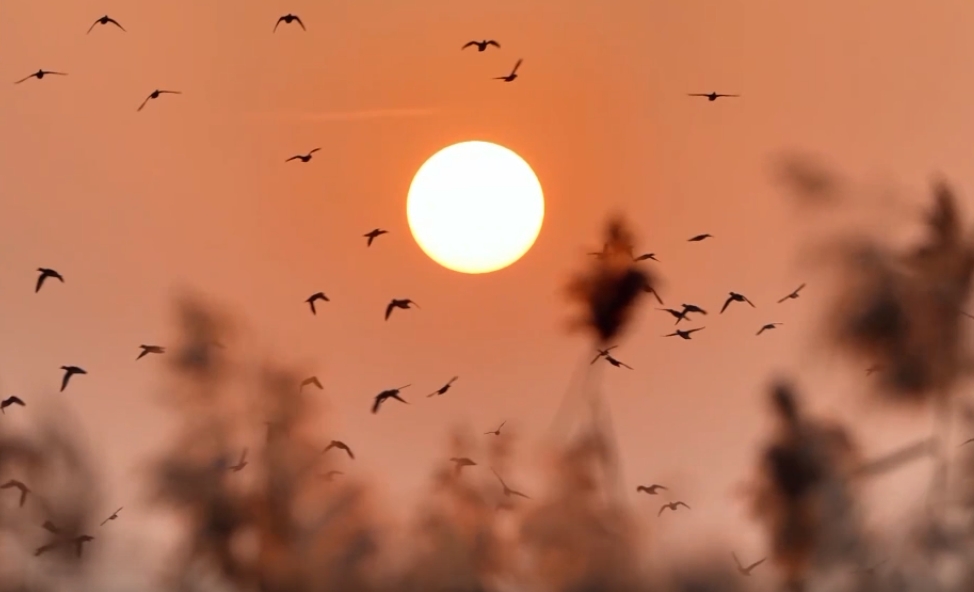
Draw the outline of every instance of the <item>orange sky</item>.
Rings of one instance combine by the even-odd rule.
[[[244,320],[263,346],[323,377],[337,434],[355,447],[361,468],[408,492],[423,484],[452,424],[483,432],[506,419],[529,439],[546,429],[586,343],[565,333],[561,287],[614,210],[627,213],[640,235],[642,250],[657,252],[667,303],[689,301],[718,309],[728,290],[744,292],[759,308],[733,308],[690,342],[662,339],[672,322],[647,306],[617,353],[634,371],[606,369],[605,380],[624,454],[627,483],[674,482],[694,510],[663,534],[679,545],[700,528],[742,524],[743,510],[726,494],[750,468],[765,425],[761,395],[771,370],[797,368],[803,360],[817,291],[811,283],[801,300],[773,304],[804,279],[791,265],[801,228],[769,180],[768,160],[784,147],[818,151],[859,177],[923,188],[931,171],[943,171],[967,194],[974,183],[970,157],[974,4],[958,1],[613,1],[562,0],[283,2],[5,0],[0,21],[0,73],[12,82],[42,67],[69,75],[0,86],[0,381],[3,395],[55,391],[63,364],[79,364],[90,371],[58,397],[79,414],[121,505],[137,494],[129,471],[166,437],[166,422],[155,400],[162,360],[133,361],[140,343],[164,343],[172,337],[170,298],[179,286],[200,289]],[[412,175],[427,157],[450,143],[475,139],[499,142],[521,154],[534,168],[546,192],[546,219],[535,248],[511,268],[478,277],[449,272],[427,259],[408,234],[404,200]],[[806,364],[801,374],[822,408],[860,419],[864,410],[846,401],[854,383],[851,369],[827,381]],[[861,435],[878,448],[925,433],[925,422],[877,415]],[[370,399],[378,390],[410,382],[416,403],[369,414]],[[411,297],[424,307],[382,321],[383,306],[392,297]],[[67,279],[33,294],[37,266],[54,267]],[[320,289],[333,299],[313,318],[302,300]],[[309,29],[271,29],[278,15],[299,13]],[[458,51],[465,40],[499,39],[499,51]],[[461,377],[447,397],[418,400],[456,373]],[[684,95],[713,90],[744,95],[712,103]],[[361,235],[377,225],[393,231],[367,250]],[[106,11],[129,29],[86,28]],[[519,79],[513,85],[492,81],[524,57]],[[182,96],[167,96],[135,110],[154,88],[181,90]],[[307,166],[282,161],[319,145],[322,149]],[[745,555],[760,553],[761,538],[740,535]],[[772,320],[786,325],[757,339],[758,326]],[[717,238],[697,245],[684,240],[703,231]],[[511,481],[532,484],[529,464]],[[639,498],[652,515],[659,505]]]

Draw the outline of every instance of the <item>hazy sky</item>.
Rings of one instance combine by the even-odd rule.
[[[335,413],[333,434],[356,448],[358,469],[379,475],[398,491],[415,491],[441,456],[449,428],[457,423],[483,433],[505,419],[531,439],[546,429],[586,344],[580,336],[566,336],[562,285],[599,241],[602,223],[611,212],[625,212],[640,235],[640,250],[657,252],[667,304],[691,301],[716,310],[730,289],[750,296],[758,309],[734,306],[689,342],[664,338],[673,321],[647,303],[617,353],[634,371],[606,368],[604,385],[614,411],[630,490],[639,482],[668,482],[694,508],[661,534],[678,545],[705,528],[742,524],[744,511],[727,493],[753,466],[754,446],[765,433],[764,387],[773,369],[798,369],[819,408],[847,417],[875,416],[862,434],[871,451],[926,433],[925,421],[885,415],[850,402],[859,369],[828,374],[804,361],[818,292],[812,281],[800,300],[773,304],[805,279],[792,265],[801,227],[769,177],[769,160],[783,148],[819,152],[857,177],[923,188],[932,172],[942,171],[967,194],[974,183],[971,166],[974,4],[960,0],[666,1],[419,0],[167,2],[4,0],[0,22],[0,73],[12,82],[42,67],[69,75],[0,86],[0,390],[27,398],[56,390],[63,363],[89,369],[59,397],[78,414],[114,488],[111,505],[137,505],[130,470],[167,436],[166,417],[156,402],[163,359],[134,360],[140,343],[165,343],[173,338],[171,299],[177,287],[198,288],[245,322],[264,349],[320,375]],[[547,195],[545,224],[533,249],[518,264],[496,273],[472,277],[445,270],[427,258],[409,236],[404,203],[411,177],[426,158],[444,146],[464,140],[497,141],[522,155],[535,170]],[[368,413],[376,391],[411,382],[411,404]],[[382,319],[383,307],[393,297],[411,297],[424,308]],[[38,266],[57,268],[67,281],[32,293]],[[500,40],[499,51],[459,51],[464,41],[486,38]],[[333,298],[313,317],[302,300],[320,289]],[[86,36],[90,22],[107,12],[129,30],[99,27]],[[448,395],[431,401],[422,397],[456,374],[461,377]],[[284,25],[271,34],[277,16],[300,14],[309,31]],[[684,94],[714,91],[744,95],[711,103]],[[377,226],[392,230],[368,250],[360,235]],[[740,547],[747,556],[761,553],[761,538],[740,536]],[[283,160],[320,145],[321,150],[307,166]],[[497,83],[519,57],[525,59],[515,84]],[[157,87],[184,92],[136,107]],[[530,457],[511,480],[531,489]],[[753,332],[772,320],[785,325],[758,339]],[[684,240],[702,231],[717,237],[701,244]],[[637,499],[653,517],[659,500]]]

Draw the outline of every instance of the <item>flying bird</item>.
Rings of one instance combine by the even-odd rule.
[[[657,495],[658,490],[669,490],[665,486],[654,484],[649,486],[637,486],[636,491],[637,493],[641,492],[645,492],[649,495]]]
[[[88,373],[82,368],[75,366],[62,366],[60,369],[64,371],[60,391],[63,392],[67,386],[72,376],[78,374],[84,375]]]
[[[289,162],[293,160],[299,160],[303,163],[307,163],[311,160],[312,156],[315,152],[320,151],[321,148],[314,148],[306,154],[293,156],[285,160],[285,162]]]
[[[39,291],[44,284],[47,278],[53,278],[57,279],[64,284],[64,278],[55,270],[47,268],[39,268],[36,270],[40,273],[35,286],[35,293],[39,292]]]
[[[141,351],[139,355],[137,356],[136,361],[149,354],[165,354],[165,347],[161,346],[153,345],[140,345]]]
[[[681,506],[686,507],[689,511],[690,507],[687,504],[681,501],[671,502],[663,505],[659,511],[658,516],[662,514],[664,510],[669,509],[675,511]]]
[[[624,367],[628,369],[632,369],[632,367],[622,362],[610,355],[605,355],[605,359],[607,362],[615,367]]]
[[[165,90],[157,89],[150,93],[140,106],[138,107],[137,111],[141,111],[146,105],[149,101],[159,98],[163,94],[182,94],[182,91]]]
[[[464,50],[469,47],[474,46],[478,47],[478,52],[484,52],[488,46],[493,46],[500,49],[500,44],[494,40],[488,40],[478,41],[474,40],[469,42],[462,46],[461,50]]]
[[[23,507],[26,501],[28,495],[31,491],[23,482],[12,479],[0,486],[0,490],[15,488],[20,491],[19,507]]]
[[[777,301],[779,304],[784,302],[790,299],[797,299],[801,290],[807,285],[803,283],[793,291],[787,295]]]
[[[445,394],[449,390],[452,385],[458,378],[458,376],[454,376],[445,384],[437,390],[428,395],[427,398],[431,397]]]
[[[698,328],[687,330],[677,330],[673,333],[664,335],[664,337],[678,336],[686,340],[691,340],[691,335],[696,332],[704,329],[705,327]]]
[[[325,448],[322,452],[323,455],[332,449],[337,449],[345,451],[348,455],[350,459],[354,460],[355,458],[354,454],[350,448],[344,442],[336,440],[332,440]]]
[[[748,304],[753,308],[755,306],[745,295],[734,292],[729,292],[729,295],[723,306],[720,311],[721,315],[732,302],[744,302]]]
[[[104,526],[107,522],[116,520],[118,517],[119,512],[123,509],[123,507],[119,507],[115,512],[104,520],[100,525],[100,526]]]
[[[610,352],[619,346],[615,345],[602,350],[601,348],[597,349],[597,354],[595,358],[594,357],[590,364],[594,364],[601,358],[609,356],[609,352]]]
[[[316,292],[316,293],[307,298],[305,302],[309,304],[312,313],[316,316],[316,311],[315,302],[318,300],[322,300],[326,302],[330,302],[330,299],[322,292]]]
[[[757,336],[761,335],[764,331],[772,330],[783,323],[769,323],[762,326],[756,334]]]
[[[633,258],[634,262],[638,262],[646,260],[650,260],[658,262],[658,259],[655,257],[655,253],[648,253],[646,254],[640,255]]]
[[[61,530],[52,522],[50,520],[46,520],[42,525],[42,528],[53,534],[60,534]]]
[[[499,436],[501,433],[501,428],[506,424],[506,420],[500,424],[496,430],[490,431],[483,434],[485,435],[492,435]]]
[[[124,32],[126,31],[123,26],[118,22],[114,19],[106,15],[96,20],[91,26],[87,32],[88,34],[98,25],[106,25],[110,23],[113,24]]]
[[[29,75],[15,82],[15,84],[19,84],[31,78],[36,78],[41,81],[45,76],[50,75],[66,76],[67,73],[58,72],[54,71],[48,71],[41,69],[36,72]]]
[[[685,313],[697,313],[707,315],[707,311],[700,307],[693,304],[688,304],[684,303],[682,306]]]
[[[235,472],[239,472],[248,465],[247,459],[248,449],[244,447],[237,463],[237,464],[227,467],[230,471]]]
[[[319,380],[316,376],[312,376],[303,380],[300,384],[300,388],[302,391],[304,387],[309,386],[316,386],[319,390],[323,390],[323,387]]]
[[[277,21],[273,30],[275,32],[282,21],[286,24],[291,24],[292,22],[296,22],[300,25],[302,29],[306,31],[306,28],[299,16],[290,13],[280,17]]]
[[[385,321],[389,318],[395,308],[408,309],[412,306],[420,308],[418,304],[409,299],[392,299],[385,309]]]
[[[750,576],[752,571],[758,566],[764,562],[765,562],[767,558],[763,558],[753,563],[746,567],[741,564],[735,553],[732,552],[732,555],[738,570],[742,575],[746,576]]]
[[[741,95],[733,94],[722,94],[720,93],[712,92],[710,93],[688,93],[687,97],[688,96],[695,97],[705,97],[711,102],[715,101],[719,98],[724,97],[738,97]]]
[[[519,67],[522,63],[524,59],[518,59],[514,66],[512,70],[508,75],[500,77],[495,77],[494,80],[502,80],[506,82],[513,82],[518,76],[517,71]]]
[[[713,238],[713,235],[708,233],[704,233],[706,234],[701,234],[693,236],[694,237],[689,238],[687,242],[699,242],[704,240],[708,238]]]
[[[409,403],[399,396],[400,391],[411,385],[407,384],[407,385],[393,389],[388,389],[381,392],[375,396],[373,405],[371,410],[373,414],[377,413],[379,410],[381,405],[388,399],[393,398],[405,404]]]
[[[652,294],[660,305],[662,306],[665,304],[655,288],[646,283],[643,287],[644,292]]]
[[[491,471],[493,472],[500,482],[503,488],[503,493],[505,497],[509,497],[514,496],[522,497],[526,499],[531,499],[530,497],[521,492],[511,489],[507,485],[497,472],[491,467]]]
[[[657,308],[657,310],[663,311],[668,313],[673,316],[676,320],[675,324],[678,324],[682,320],[688,319],[686,309],[681,310],[677,310],[669,308]]]
[[[0,413],[5,413],[5,409],[13,405],[19,405],[23,407],[26,406],[23,400],[16,396],[12,396],[0,401]]]
[[[388,233],[388,231],[382,229],[376,228],[362,236],[368,239],[367,244],[368,248],[378,236]]]
[[[459,474],[464,466],[476,466],[476,463],[470,459],[465,457],[454,457],[449,460],[454,463],[455,467],[455,473]]]

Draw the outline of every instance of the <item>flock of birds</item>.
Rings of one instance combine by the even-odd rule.
[[[56,538],[35,550],[36,556],[61,546],[73,546],[80,557],[83,545],[95,539],[87,534],[69,535],[47,520],[42,526]],[[409,404],[401,395],[402,391],[412,385],[407,385],[384,390],[373,397],[371,412],[377,414],[387,400],[395,400],[404,404]],[[690,314],[706,315],[708,311],[696,305],[684,303],[680,309],[659,308],[676,318],[676,324],[690,319]],[[396,309],[407,310],[420,307],[415,301],[407,298],[392,298],[385,307],[384,316],[387,321]],[[19,492],[19,505],[23,507],[32,491],[27,485],[17,479],[12,479],[0,486],[0,491],[14,489]],[[35,286],[35,293],[39,292],[49,279],[65,283],[64,277],[55,269],[40,267]],[[74,376],[88,374],[83,367],[72,365],[61,366],[62,375],[60,390],[65,391]],[[612,355],[616,345],[598,352],[591,364],[603,359],[615,367],[632,368]],[[289,13],[278,18],[271,32],[276,32],[281,25],[297,24],[304,32],[308,30],[300,16]],[[500,49],[500,43],[493,39],[471,40],[462,46],[461,51],[475,46],[482,53],[491,47]],[[93,21],[87,32],[91,33],[96,27],[110,25],[123,32],[127,31],[121,23],[107,14]],[[498,473],[491,468],[502,488],[505,499],[516,497],[531,499],[526,494],[510,487]],[[66,72],[41,69],[14,82],[20,84],[33,78],[41,80],[48,76],[67,76]],[[245,447],[236,463],[220,462],[220,467],[232,472],[239,472],[247,466],[247,451]],[[137,111],[142,111],[149,102],[165,95],[180,95],[183,91],[155,89],[138,106]],[[354,461],[355,456],[351,448],[341,440],[333,440],[323,449],[322,454],[335,450],[344,452]],[[739,302],[755,306],[752,301],[742,294],[731,291],[719,312],[724,313],[732,303]],[[142,344],[136,361],[151,354],[160,355],[166,353],[166,348],[160,345]],[[318,314],[316,303],[331,301],[324,292],[318,291],[305,300],[314,316]],[[518,58],[509,74],[493,78],[507,83],[516,81],[523,59]],[[26,403],[16,395],[0,401],[0,414],[5,414],[7,408],[15,405],[25,407]],[[702,97],[712,102],[725,97],[739,97],[739,94],[707,93],[687,93],[691,97]],[[476,466],[477,462],[465,457],[450,458],[458,474],[464,467]],[[666,336],[690,340],[693,334],[705,328],[699,327],[684,330],[678,329]],[[675,511],[682,507],[689,510],[690,506],[681,500],[662,504],[657,516],[668,510]],[[390,232],[384,229],[376,228],[363,235],[367,240],[366,247],[371,247],[377,238]],[[315,148],[306,153],[292,156],[284,162],[298,161],[307,164],[321,148]],[[656,495],[667,487],[657,484],[647,486],[641,485],[636,488],[637,493]],[[443,396],[460,377],[455,376],[439,388],[426,397]],[[324,389],[317,376],[311,376],[300,383],[300,389],[311,386]],[[766,559],[744,567],[734,555],[738,570],[745,576]],[[117,519],[123,507],[120,507],[101,523],[102,526]],[[798,298],[803,284],[778,302]],[[636,257],[634,261],[657,260],[654,252]],[[690,237],[689,242],[699,242],[712,237],[709,233]],[[768,323],[761,327],[757,335],[777,327],[782,323]],[[500,436],[506,421],[484,435]],[[661,297],[653,288],[647,286],[646,290],[654,296],[661,306],[665,306]],[[334,469],[321,477],[330,480],[343,473]],[[604,253],[590,253],[598,257]]]

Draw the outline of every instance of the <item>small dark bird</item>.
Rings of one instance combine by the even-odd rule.
[[[505,497],[509,497],[514,496],[522,497],[526,499],[531,499],[530,497],[521,492],[511,489],[507,485],[497,472],[491,467],[491,471],[493,472],[500,482],[503,488],[503,493]]]
[[[248,465],[247,459],[248,449],[244,448],[238,461],[237,464],[227,467],[230,471],[235,472],[239,472]]]
[[[161,354],[165,353],[165,347],[161,346],[153,345],[140,345],[141,351],[139,355],[137,356],[136,361],[149,354]]]
[[[657,308],[657,310],[663,311],[668,313],[672,315],[676,320],[675,324],[678,324],[681,320],[685,320],[688,318],[686,309],[682,310],[677,310],[669,308]]]
[[[655,257],[655,253],[649,253],[634,257],[633,260],[636,262],[644,261],[645,260],[650,260],[658,262],[658,259]]]
[[[61,368],[64,372],[61,386],[60,391],[64,391],[73,375],[79,374],[83,375],[88,373],[83,369],[76,366],[62,366]]]
[[[316,376],[312,376],[303,380],[300,384],[300,388],[302,391],[304,387],[309,386],[316,386],[319,390],[323,390],[323,387],[319,380]]]
[[[705,327],[698,328],[687,330],[677,330],[673,333],[665,335],[663,337],[677,336],[683,339],[687,340],[691,340],[691,336],[693,333],[704,329]]]
[[[105,15],[94,22],[89,29],[87,33],[89,34],[97,25],[106,25],[110,23],[113,24],[124,32],[125,32],[125,28],[119,23],[107,15]]]
[[[690,507],[687,504],[681,501],[671,502],[663,505],[658,513],[658,517],[662,514],[664,510],[669,509],[675,511],[681,506],[686,507],[689,511]]]
[[[682,306],[685,313],[697,313],[707,315],[707,311],[700,307],[692,304],[687,304],[685,302]]]
[[[712,92],[710,93],[688,93],[687,97],[688,96],[695,97],[705,97],[711,102],[715,101],[719,98],[724,97],[738,97],[741,95],[733,94],[722,94],[720,93]]]
[[[322,300],[326,302],[330,302],[330,299],[322,292],[317,292],[306,299],[305,303],[308,303],[313,314],[316,315],[316,311],[315,302],[318,300]]]
[[[496,430],[484,433],[484,435],[492,435],[499,436],[501,433],[501,428],[507,423],[504,420]]]
[[[733,292],[730,292],[728,297],[720,311],[721,315],[732,302],[744,302],[749,304],[752,308],[756,306],[745,296],[741,294]]]
[[[0,490],[15,488],[20,491],[19,507],[23,507],[26,501],[28,495],[31,491],[23,482],[12,479],[0,486]]]
[[[654,288],[647,283],[643,287],[644,292],[652,294],[659,304],[662,306],[665,304],[655,288]]]
[[[766,561],[766,557],[759,560],[746,567],[741,564],[735,553],[732,552],[732,555],[738,570],[742,575],[746,576],[750,576],[752,571],[761,564]]]
[[[792,292],[777,301],[779,304],[784,302],[790,299],[797,299],[801,290],[807,285],[803,283]]]
[[[15,84],[19,84],[31,78],[36,78],[41,81],[45,76],[50,75],[54,75],[65,76],[68,74],[66,73],[52,71],[48,71],[41,69],[40,70],[15,82]]]
[[[381,405],[388,399],[393,398],[405,404],[409,403],[399,396],[400,391],[411,385],[407,385],[393,389],[384,390],[375,396],[372,408],[372,413],[374,414],[378,412]]]
[[[714,237],[710,234],[706,233],[704,234],[700,234],[689,238],[687,242],[699,242],[704,240],[708,238],[712,238]]]
[[[325,474],[320,477],[324,479],[329,482],[333,481],[335,476],[344,475],[343,471],[334,470],[330,470]]]
[[[665,486],[654,484],[649,486],[637,486],[636,491],[637,493],[641,492],[645,492],[649,495],[657,495],[658,490],[669,490]]]
[[[23,400],[16,396],[12,396],[0,401],[0,413],[5,413],[5,409],[13,405],[19,405],[23,407],[26,406]]]
[[[320,151],[321,148],[315,148],[306,154],[302,155],[296,155],[289,158],[284,162],[289,162],[293,160],[299,160],[303,163],[307,163],[311,160],[312,156],[315,152]]]
[[[39,268],[36,270],[40,273],[35,286],[35,293],[39,292],[44,283],[47,278],[53,278],[57,279],[64,284],[64,279],[57,271],[47,268]]]
[[[459,474],[464,466],[476,466],[476,463],[470,459],[465,457],[454,457],[449,460],[455,464],[455,473]]]
[[[461,51],[469,47],[474,46],[478,47],[478,52],[484,52],[488,46],[493,46],[499,48],[501,47],[499,43],[494,40],[485,40],[481,41],[470,41],[461,47]]]
[[[118,517],[119,512],[123,509],[123,507],[119,507],[115,512],[104,520],[100,525],[100,526],[104,526],[107,522],[116,520]]]
[[[46,520],[42,525],[42,528],[53,534],[60,534],[61,530],[54,524],[50,520]]]
[[[282,21],[286,24],[290,24],[296,21],[300,25],[302,29],[306,31],[306,28],[299,16],[290,14],[290,13],[280,17],[277,21],[273,30],[275,32]]]
[[[388,231],[377,228],[372,230],[363,236],[368,239],[367,244],[368,248],[378,236],[388,233]]]
[[[143,102],[138,108],[137,111],[141,111],[145,107],[149,100],[153,100],[159,98],[160,95],[165,94],[182,94],[182,91],[164,90],[157,89],[150,93],[147,97]]]
[[[615,345],[604,349],[597,349],[597,354],[590,363],[594,364],[600,359],[609,356],[609,352],[619,347]]]
[[[445,394],[449,390],[451,386],[458,378],[458,376],[454,376],[445,384],[437,390],[427,396],[427,399],[431,397]]]
[[[519,67],[522,63],[524,59],[518,59],[511,72],[511,73],[506,76],[500,77],[495,77],[494,80],[502,80],[506,82],[513,82],[518,76],[517,71]]]
[[[385,320],[388,320],[392,312],[395,308],[408,309],[412,306],[420,308],[418,304],[409,299],[392,299],[385,309]]]
[[[350,459],[354,460],[355,458],[354,454],[352,451],[344,442],[336,440],[332,440],[325,448],[322,452],[323,455],[332,449],[337,449],[345,451],[348,455]]]
[[[764,331],[772,330],[783,323],[769,323],[762,326],[756,334],[757,336],[761,335]]]
[[[610,355],[605,355],[605,359],[607,362],[615,367],[623,367],[628,369],[632,369],[632,367],[622,362]]]

